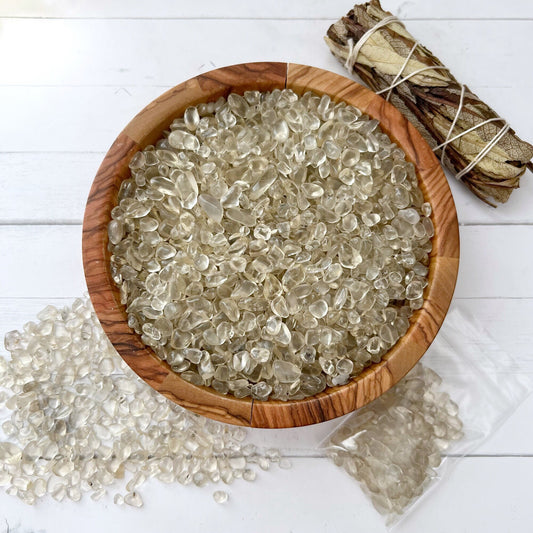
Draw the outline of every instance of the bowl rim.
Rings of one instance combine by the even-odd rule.
[[[168,398],[187,409],[216,420],[237,425],[266,428],[294,427],[318,423],[347,414],[375,399],[400,380],[420,359],[435,337],[445,317],[453,295],[458,274],[459,254],[459,235],[457,215],[451,191],[441,166],[430,147],[413,125],[390,103],[353,80],[319,68],[292,63],[274,62],[258,62],[233,65],[213,70],[190,79],[165,92],[136,115],[119,135],[105,156],[93,182],[88,198],[83,222],[82,245],[84,271],[90,298],[97,316],[107,336],[119,354],[139,377]],[[115,205],[120,183],[129,176],[128,163],[137,151],[154,142],[169,125],[173,118],[182,115],[187,106],[215,100],[232,92],[242,93],[247,90],[267,91],[286,86],[301,95],[308,90],[354,105],[370,116],[379,120],[381,128],[404,150],[407,159],[414,164],[422,192],[433,208],[432,219],[435,229],[430,257],[429,283],[425,290],[423,307],[412,314],[408,331],[385,355],[379,363],[374,363],[345,385],[328,388],[319,394],[300,400],[281,401],[277,400],[259,401],[220,394],[211,388],[192,385],[171,370],[168,364],[157,358],[152,350],[143,344],[138,334],[128,327],[125,307],[121,304],[119,291],[110,275],[107,229],[111,208]]]

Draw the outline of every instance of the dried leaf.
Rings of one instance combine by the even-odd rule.
[[[390,101],[416,126],[433,149],[445,142],[459,107],[462,84],[446,69],[431,69],[415,75],[391,90]],[[388,88],[401,70],[403,78],[427,66],[443,67],[442,62],[420,43],[404,68],[404,63],[416,41],[400,22],[393,22],[373,33],[361,48],[352,69],[372,90],[378,91]],[[489,152],[468,172],[461,179],[470,190],[489,205],[496,206],[496,202],[503,203],[507,201],[513,189],[518,188],[520,179],[527,167],[532,170],[533,146],[519,138],[510,128]],[[329,28],[325,39],[333,54],[344,64],[350,52],[350,39],[354,45],[366,32],[391,13],[383,10],[378,0],[372,0],[367,3],[354,6],[352,10]],[[486,124],[448,144],[443,162],[455,175],[463,170],[494,138],[505,124],[502,120]],[[499,115],[465,86],[463,106],[453,129],[452,137]],[[437,157],[441,155],[441,149],[435,150]]]

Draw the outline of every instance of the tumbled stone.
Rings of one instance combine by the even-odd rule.
[[[228,493],[224,491],[215,491],[213,494],[213,498],[215,502],[219,504],[223,504],[227,502],[229,498]]]

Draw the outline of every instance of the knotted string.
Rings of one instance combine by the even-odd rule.
[[[452,134],[463,108],[466,86],[462,83],[459,104],[454,118],[452,122],[444,142],[434,148],[433,152],[442,149],[440,161],[443,165],[446,147],[451,143],[465,135],[485,125],[497,121],[505,123],[500,130],[493,138],[476,156],[465,168],[456,174],[456,179],[460,179],[469,172],[481,161],[509,130],[510,126],[503,118],[499,117],[488,119],[452,137]],[[374,26],[365,32],[355,45],[352,38],[348,39],[348,52],[344,66],[351,71],[356,61],[362,47],[373,34],[378,30],[394,22],[403,25],[395,16],[391,15],[383,19]],[[406,57],[404,62],[399,71],[388,87],[377,92],[377,94],[387,93],[385,99],[389,101],[393,89],[401,84],[405,81],[421,73],[430,70],[444,70],[449,71],[449,68],[444,66],[425,66],[411,73],[404,77],[402,75],[413,55],[419,45],[417,40]]]

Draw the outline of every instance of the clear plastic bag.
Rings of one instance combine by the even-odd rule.
[[[521,369],[520,364],[500,348],[469,312],[454,303],[435,341],[421,361],[402,381],[375,401],[354,413],[331,433],[322,444],[328,456],[357,480],[376,508],[385,518],[387,526],[392,527],[409,514],[435,484],[446,477],[452,467],[465,455],[471,453],[497,429],[524,400],[533,389],[533,382]]]

